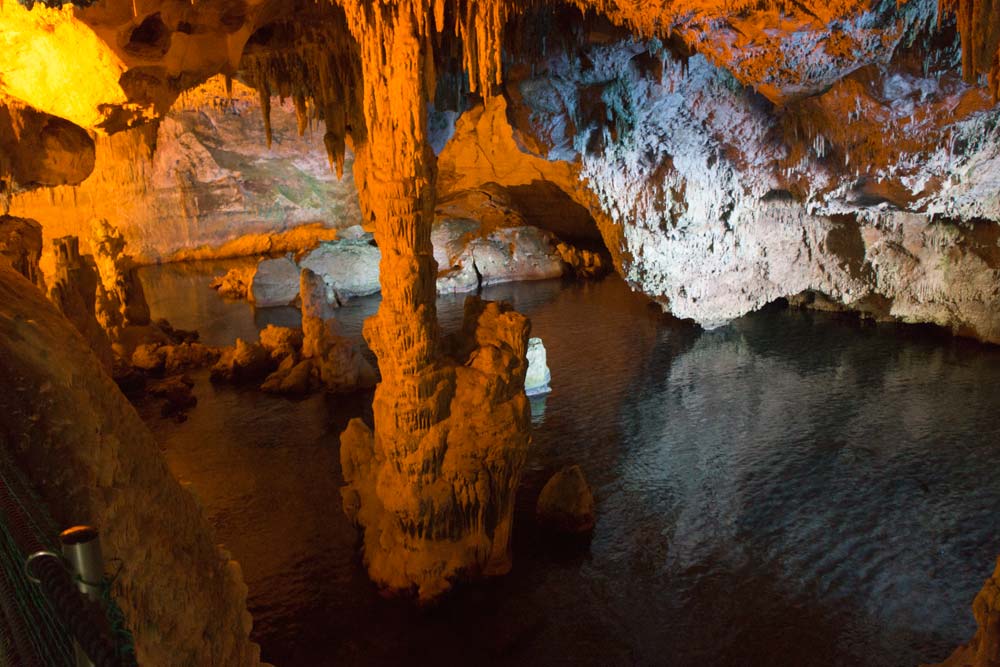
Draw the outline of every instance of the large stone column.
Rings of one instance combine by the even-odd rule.
[[[528,320],[506,308],[473,300],[468,303],[464,335],[450,347],[455,359],[444,354],[435,311],[437,269],[430,239],[434,200],[434,158],[426,140],[426,104],[432,57],[430,52],[431,8],[421,0],[405,0],[391,4],[358,3],[345,9],[362,56],[366,136],[360,141],[355,129],[356,175],[363,210],[371,217],[381,252],[382,303],[379,312],[366,323],[364,335],[379,359],[382,378],[374,397],[374,434],[359,419],[352,422],[342,438],[345,509],[364,531],[365,562],[374,581],[391,590],[418,590],[422,599],[438,595],[457,577],[499,573],[509,569],[509,536],[513,499],[529,438],[529,417],[523,386]]]

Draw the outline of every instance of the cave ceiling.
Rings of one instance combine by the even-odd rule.
[[[303,70],[326,68],[319,62],[325,50],[333,66],[350,67],[350,63],[333,59],[351,57],[344,12],[365,14],[372,30],[378,30],[373,14],[397,15],[408,10],[423,17],[417,28],[426,32],[438,66],[469,70],[471,92],[498,75],[501,46],[510,61],[519,61],[518,47],[529,54],[538,45],[502,35],[506,26],[541,16],[547,9],[574,6],[585,14],[575,22],[592,24],[598,16],[643,38],[656,38],[677,57],[699,53],[778,104],[823,90],[859,67],[887,60],[912,21],[926,20],[925,15],[898,13],[896,0],[776,0],[573,0],[569,3],[545,2],[414,0],[407,2],[320,2],[288,0],[105,0],[53,8],[27,0],[0,6],[0,91],[5,97],[91,129],[113,130],[165,112],[179,93],[220,72],[237,76],[246,57],[251,67],[269,54],[289,60],[288,51],[300,51],[299,72],[277,69],[271,74],[283,77],[276,87],[301,87]],[[995,70],[1000,24],[990,0],[942,0],[938,14],[946,20],[955,15],[963,40],[963,72],[970,81]],[[580,31],[580,25],[549,25],[563,33]],[[350,75],[333,74],[351,83]]]
[[[61,119],[90,132],[111,133],[164,116],[179,95],[218,73],[240,79],[260,91],[266,119],[270,95],[294,99],[303,125],[318,117],[326,120],[326,142],[332,166],[342,167],[345,140],[364,138],[366,109],[376,112],[375,100],[365,108],[362,59],[376,57],[358,46],[364,32],[391,33],[387,27],[411,16],[410,29],[432,55],[422,64],[427,97],[439,108],[461,109],[470,96],[487,96],[502,91],[504,72],[539,61],[547,49],[633,37],[647,39],[667,57],[684,62],[697,53],[767,100],[778,110],[820,94],[867,67],[884,67],[894,56],[902,65],[908,52],[914,68],[939,68],[996,94],[1000,21],[991,0],[941,0],[939,6],[924,0],[681,0],[574,0],[570,2],[429,0],[315,2],[311,0],[86,0],[75,4],[8,0],[0,6],[0,102],[17,118],[25,108],[39,116]],[[13,145],[22,138],[16,120],[0,132],[8,156],[0,161],[0,171],[11,172]],[[78,183],[79,163],[72,174],[40,174],[31,184]],[[382,43],[391,63],[392,45],[387,37]],[[910,43],[917,32],[924,36],[919,44]],[[87,144],[76,136],[67,145]]]

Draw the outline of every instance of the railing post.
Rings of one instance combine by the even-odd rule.
[[[101,599],[101,586],[104,574],[104,567],[99,535],[96,529],[90,526],[75,526],[63,531],[60,535],[62,554],[71,567],[76,579],[77,586],[81,593],[94,602],[99,603]],[[78,641],[74,640],[74,645],[77,667],[93,667],[93,663],[87,656]]]

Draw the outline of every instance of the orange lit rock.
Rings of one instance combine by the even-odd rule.
[[[131,257],[124,252],[126,244],[121,232],[104,220],[94,219],[91,225],[91,246],[101,285],[98,291],[104,293],[98,299],[98,318],[104,328],[114,336],[117,331],[126,326],[144,326],[150,324],[150,314],[141,283],[135,271],[136,267]]]
[[[259,343],[247,343],[238,337],[233,347],[222,349],[220,360],[211,368],[211,381],[216,382],[228,382],[240,384],[259,382],[276,369],[277,364],[272,358],[268,350]]]
[[[374,395],[374,433],[355,420],[342,437],[341,456],[345,479],[345,509],[364,531],[365,561],[371,578],[390,590],[416,590],[423,600],[439,595],[458,577],[498,574],[510,568],[509,545],[513,500],[529,439],[528,403],[523,391],[528,323],[522,316],[472,299],[467,304],[465,331],[453,360],[443,357],[435,310],[437,268],[430,241],[434,205],[433,156],[427,141],[426,104],[430,69],[431,13],[424,2],[406,1],[375,8],[359,2],[345,6],[348,25],[359,46],[365,91],[363,102],[366,135],[363,143],[354,135],[357,152],[355,171],[363,212],[373,223],[382,258],[380,268],[382,301],[378,314],[365,323],[365,337],[378,358],[383,377]],[[470,4],[462,32],[467,41],[466,62],[479,90],[490,91],[499,76],[497,43],[502,3]],[[440,30],[443,10],[435,16]]]
[[[0,98],[0,194],[42,186],[77,185],[91,174],[95,165],[95,142],[85,130],[64,119],[40,112],[30,107],[12,103],[6,106]]]
[[[271,113],[275,141],[271,149],[266,149],[255,92],[237,83],[233,87],[233,100],[229,102],[219,76],[181,97],[158,125],[143,126],[96,139],[96,163],[92,160],[86,172],[73,180],[43,180],[48,184],[83,182],[78,187],[19,193],[12,197],[11,212],[23,215],[28,210],[42,222],[47,239],[68,235],[82,236],[84,252],[91,218],[107,219],[122,232],[135,259],[142,263],[301,251],[336,236],[335,228],[356,224],[360,217],[355,187],[347,179],[340,181],[329,169],[319,129],[299,138],[293,106],[275,99]],[[346,175],[350,178],[353,160],[349,154],[345,159]],[[42,268],[51,271],[51,259],[47,256]],[[0,145],[4,134],[0,109]]]
[[[1000,559],[997,560],[997,568],[974,599],[972,607],[977,626],[977,632],[970,643],[960,647],[947,659],[941,663],[939,667],[995,667],[1000,664]]]
[[[0,70],[0,97],[6,96],[48,114],[59,117],[88,129],[96,129],[107,121],[110,106],[126,104],[127,98],[118,82],[126,67],[109,46],[87,25],[77,17],[75,8],[68,4],[61,9],[50,9],[37,2],[30,12],[18,2],[4,2],[0,7]]]
[[[530,439],[530,415],[523,387],[527,364],[525,360],[529,324],[525,318],[505,306],[468,297],[462,335],[454,343],[454,360],[442,359],[438,367],[424,375],[425,411],[433,406],[445,417],[427,424],[409,450],[387,437],[397,428],[385,403],[375,402],[375,434],[359,420],[353,420],[341,438],[341,461],[347,486],[343,489],[345,512],[365,530],[365,562],[374,581],[387,588],[400,591],[415,590],[425,600],[437,596],[460,578],[503,574],[511,568],[510,537],[514,498]],[[376,401],[386,400],[384,381],[376,393]]]
[[[110,372],[112,362],[111,343],[105,330],[96,319],[96,297],[100,283],[98,274],[92,260],[80,254],[78,240],[75,236],[55,240],[55,270],[49,297],[59,311],[69,320],[85,339],[106,370]]]
[[[234,299],[244,299],[248,297],[250,287],[254,271],[251,269],[244,269],[234,268],[229,270],[226,274],[213,278],[209,286],[217,290],[219,294],[227,298]]]
[[[119,564],[112,592],[133,634],[139,664],[167,667],[187,667],[191,665],[227,665],[249,667],[259,664],[259,648],[247,639],[253,622],[246,610],[247,590],[238,564],[217,546],[217,540],[193,497],[170,475],[155,439],[71,324],[24,278],[0,262],[0,363],[8,390],[0,391],[0,431],[9,436],[4,439],[5,452],[17,461],[58,525],[90,524],[99,527],[105,559]]]
[[[45,292],[45,283],[39,264],[42,248],[42,239],[41,226],[34,220],[9,216],[0,216],[0,261],[5,261],[15,270]]]

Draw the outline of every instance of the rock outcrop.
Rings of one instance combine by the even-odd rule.
[[[542,525],[563,533],[574,534],[585,534],[591,532],[595,524],[595,505],[593,495],[580,467],[574,465],[563,469],[552,476],[543,488],[537,502],[536,513],[538,520]]]
[[[51,239],[68,235],[81,237],[84,252],[89,253],[89,221],[93,218],[105,219],[121,231],[135,259],[140,263],[278,253],[308,249],[321,240],[334,238],[337,228],[355,224],[360,220],[356,190],[349,178],[339,180],[327,163],[321,130],[300,137],[293,103],[276,99],[270,104],[273,142],[270,150],[266,144],[256,92],[234,81],[230,100],[221,75],[182,96],[158,124],[141,126],[108,136],[87,138],[91,145],[89,169],[71,182],[75,186],[17,193],[11,199],[11,214],[37,218],[43,225],[47,249]],[[51,257],[46,253],[43,269],[51,273]],[[345,166],[349,177],[353,161],[348,154]]]
[[[33,220],[8,216],[0,216],[0,260],[5,262],[44,292],[46,290],[44,277],[40,269],[40,261],[42,250],[42,232],[41,225]]]
[[[302,258],[300,266],[317,274],[337,293],[339,301],[380,292],[379,274],[378,270],[381,254],[378,248],[372,244],[370,235],[364,235],[359,238],[343,239],[321,243]]]
[[[974,600],[972,607],[977,626],[977,632],[969,644],[958,648],[950,657],[940,664],[940,667],[995,667],[1000,664],[1000,559],[998,559],[996,569]]]
[[[211,381],[216,382],[225,382],[239,384],[259,383],[275,370],[277,363],[266,348],[258,342],[248,343],[238,337],[233,347],[222,349],[220,359],[211,369]]]
[[[210,287],[217,290],[221,296],[231,299],[245,299],[249,297],[254,271],[234,268],[227,271],[224,275],[216,276],[210,283]]]
[[[427,422],[419,440],[406,449],[386,436],[397,430],[399,409],[385,402],[384,381],[376,392],[375,433],[359,419],[352,420],[341,438],[341,459],[346,485],[343,491],[345,512],[364,529],[365,561],[374,581],[392,590],[416,590],[421,599],[431,599],[462,578],[505,573],[511,566],[509,545],[514,498],[529,443],[529,406],[523,390],[528,321],[505,305],[467,298],[462,335],[453,343],[456,357],[434,368],[421,392],[444,418]]]
[[[324,278],[305,267],[300,276],[303,339],[302,346],[303,363],[317,376],[319,383],[329,391],[336,393],[343,393],[374,387],[377,381],[377,373],[352,340],[340,335],[334,313],[339,305],[336,292]],[[288,369],[289,376],[301,377],[305,370],[297,367]]]
[[[259,648],[248,640],[252,621],[246,609],[247,590],[238,564],[222,551],[194,499],[170,474],[154,437],[119,391],[85,341],[30,282],[0,262],[0,361],[6,389],[0,392],[0,442],[30,480],[58,525],[90,524],[99,527],[105,560],[120,563],[112,592],[133,634],[139,663],[167,667],[216,664],[249,667],[259,664]]]
[[[528,366],[525,378],[525,391],[527,396],[539,395],[550,391],[551,374],[547,364],[546,351],[542,339],[537,337],[529,339],[526,357]]]
[[[784,59],[794,58],[795,74],[767,69],[768,81],[753,80],[737,50],[715,51],[719,42],[704,40],[697,46],[705,55],[679,55],[660,42],[606,41],[585,46],[589,68],[580,69],[576,45],[557,56],[552,49],[527,79],[507,82],[522,149],[576,166],[599,203],[591,208],[618,269],[635,288],[647,293],[675,315],[712,328],[774,300],[808,290],[874,317],[939,324],[961,334],[1000,342],[993,283],[998,270],[991,242],[997,220],[996,115],[985,92],[962,83],[954,69],[955,46],[931,47],[937,4],[921,0],[900,6],[879,5],[863,16],[868,25],[895,26],[878,52],[857,51],[855,64],[870,64],[851,73],[829,61],[823,52],[799,51],[781,31],[759,35],[764,51],[787,44]],[[867,39],[874,33],[839,33],[832,23],[828,32],[816,31],[815,40]],[[751,89],[733,83],[734,75],[783,105],[777,110]],[[913,57],[922,48],[925,60]]]
[[[138,278],[132,257],[124,253],[126,243],[122,234],[105,220],[96,219],[91,222],[91,247],[100,282],[97,291],[97,317],[103,328],[114,338],[125,326],[145,326],[150,324],[150,314],[141,283]]]
[[[67,237],[54,241],[55,259],[55,270],[49,297],[56,307],[86,340],[106,370],[110,373],[112,366],[111,341],[96,317],[96,308],[98,289],[100,281],[96,267],[91,257],[81,255],[77,237]]]
[[[292,304],[299,295],[299,288],[300,268],[291,255],[287,255],[282,257],[262,260],[258,265],[251,282],[248,294],[250,300],[259,307],[287,306]]]

